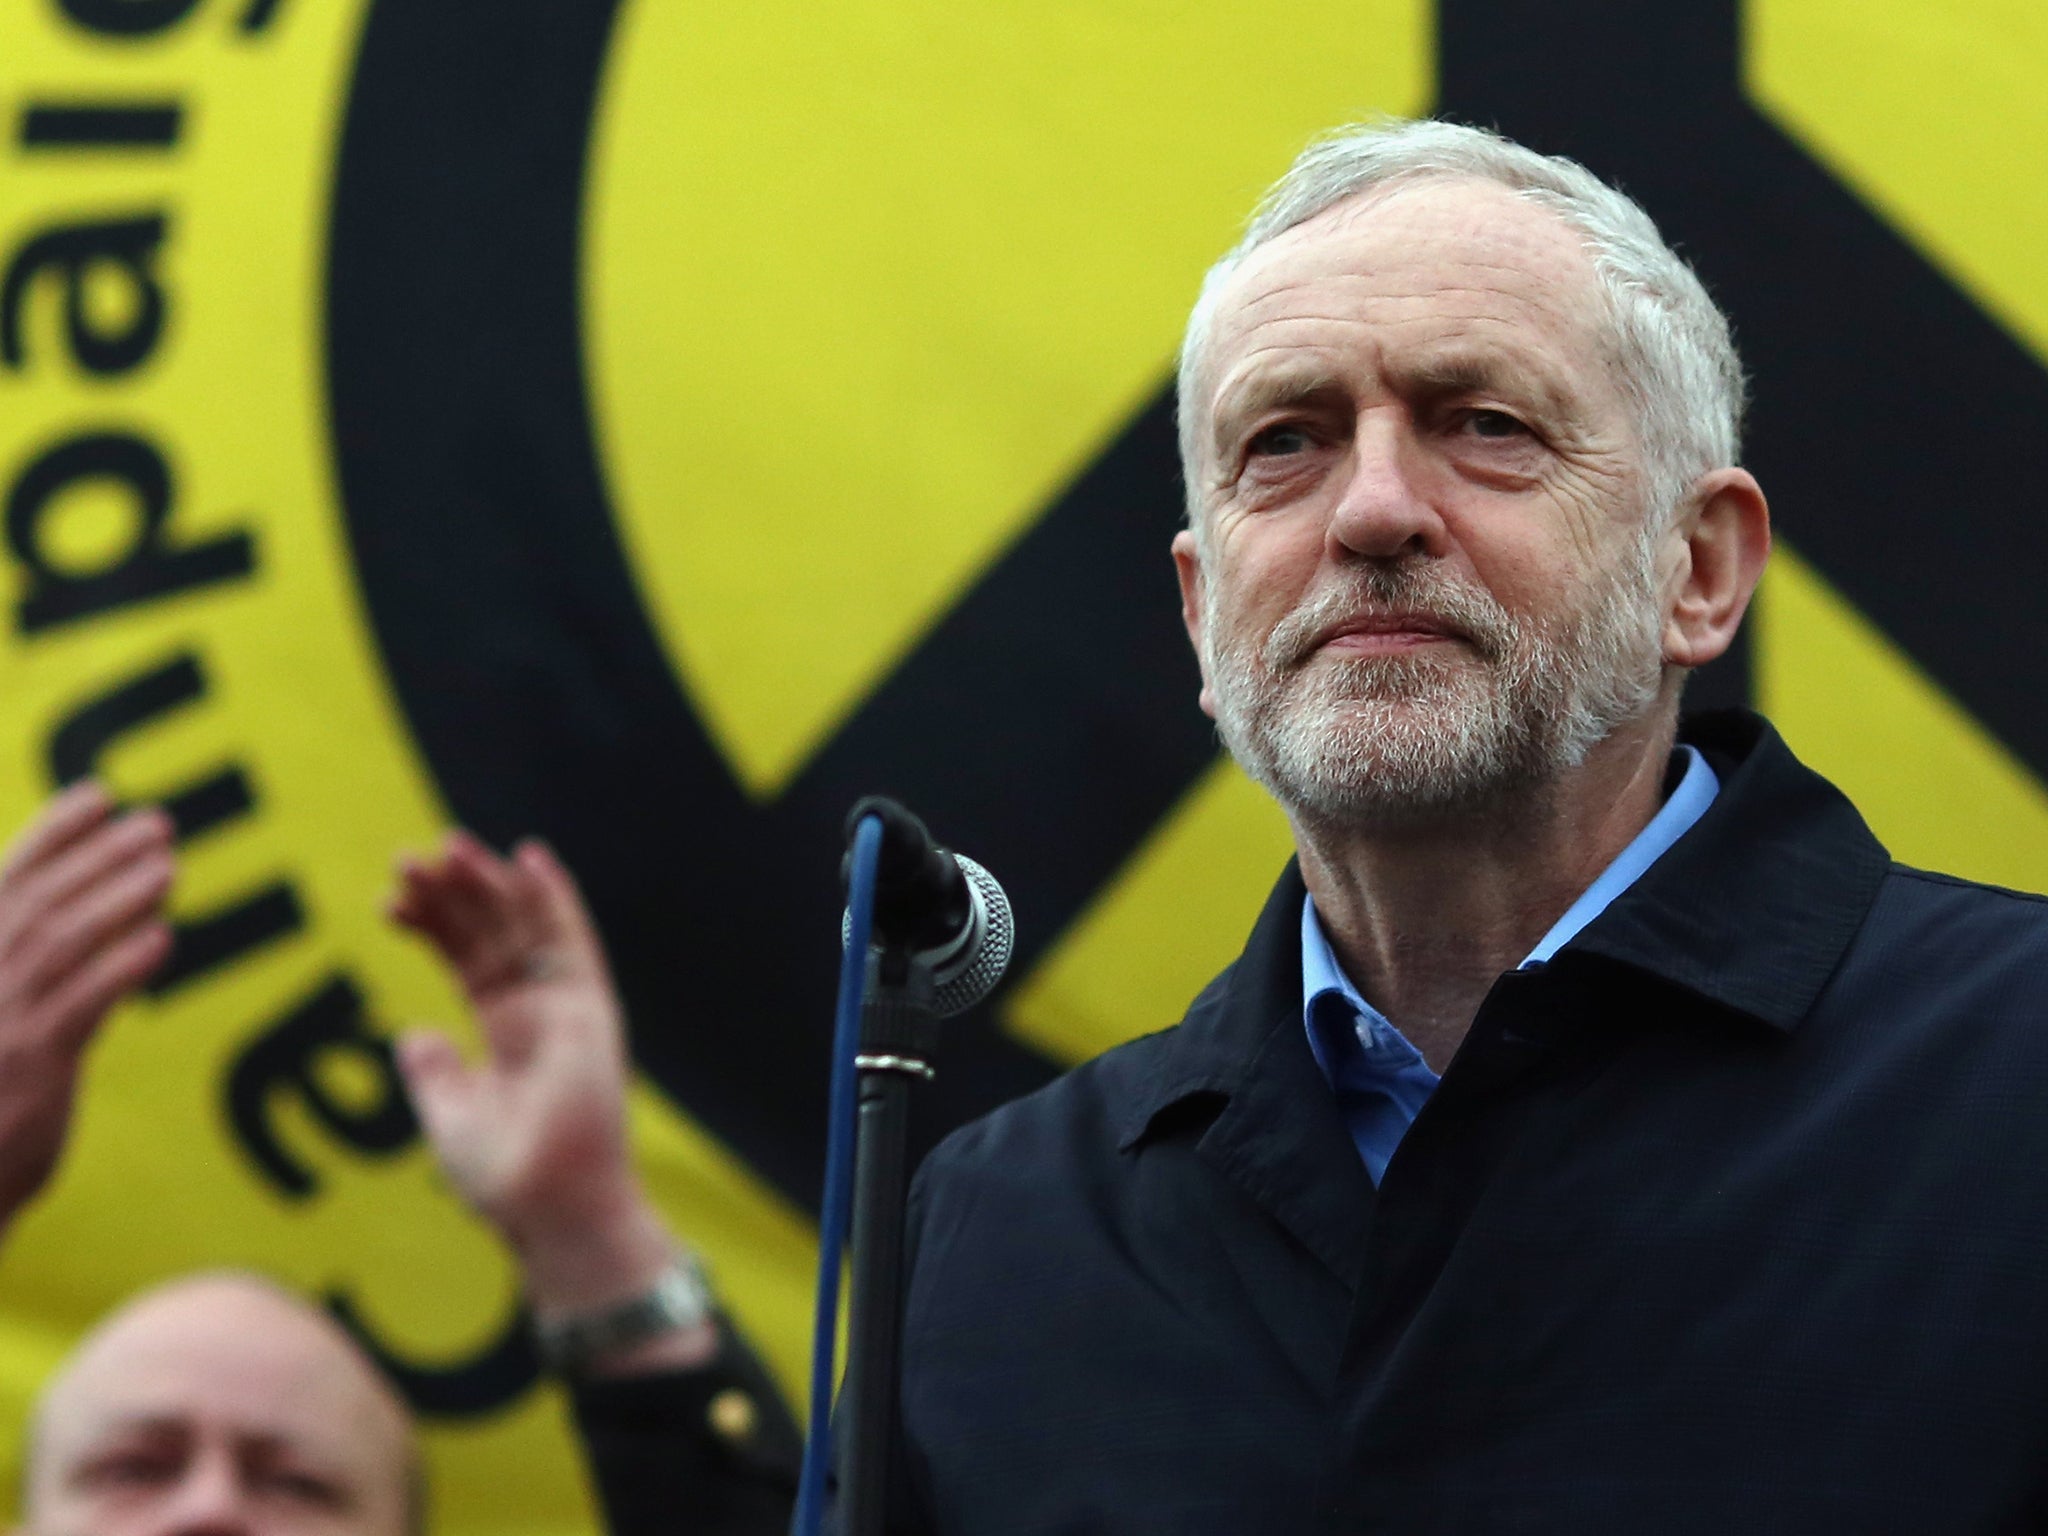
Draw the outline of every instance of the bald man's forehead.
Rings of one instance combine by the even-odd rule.
[[[312,1440],[335,1437],[356,1445],[403,1441],[403,1426],[386,1403],[341,1369],[333,1356],[281,1348],[268,1352],[205,1348],[206,1340],[194,1339],[177,1345],[153,1340],[124,1354],[99,1356],[62,1382],[48,1397],[45,1414],[47,1432],[54,1437],[63,1421],[100,1424],[120,1420],[166,1420],[184,1415]]]
[[[371,1481],[402,1487],[413,1457],[408,1413],[350,1341],[326,1318],[304,1304],[262,1286],[228,1281],[195,1282],[145,1298],[116,1315],[82,1345],[45,1394],[36,1418],[31,1487],[58,1472],[63,1463],[122,1426],[184,1424],[216,1432],[282,1440]]]

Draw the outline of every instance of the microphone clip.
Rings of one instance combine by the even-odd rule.
[[[928,1061],[937,1044],[942,1017],[934,968],[912,951],[873,945],[866,959],[866,980],[861,1009],[860,1052],[854,1062],[858,1071],[897,1071],[927,1082],[936,1076]]]

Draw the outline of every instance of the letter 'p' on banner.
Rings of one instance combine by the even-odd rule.
[[[459,820],[496,842],[545,833],[586,883],[633,1013],[638,1151],[663,1203],[793,1388],[804,1344],[835,936],[838,819],[858,792],[888,786],[1005,878],[1021,927],[1013,981],[950,1038],[929,1135],[1128,1035],[1167,1024],[1239,942],[1287,848],[1280,817],[1218,757],[1195,700],[1165,547],[1179,517],[1169,367],[1194,286],[1263,187],[1316,128],[1376,113],[1447,112],[1577,156],[1645,201],[1729,307],[1758,387],[1749,449],[1784,538],[1740,656],[1702,690],[1756,701],[1863,805],[1899,857],[2025,887],[2048,883],[2048,716],[2037,708],[2048,418],[2048,35],[2027,6],[1968,0],[1366,2],[1291,20],[1253,3],[1071,7],[866,0],[819,8],[371,0],[14,0],[0,21],[0,480],[9,585],[0,594],[0,812],[10,830],[81,772],[174,814],[181,850],[173,960],[98,1042],[66,1165],[0,1253],[0,1437],[10,1454],[35,1387],[88,1322],[134,1288],[197,1266],[252,1265],[328,1303],[393,1373],[425,1419],[439,1530],[589,1530],[594,1520],[556,1394],[539,1382],[508,1261],[439,1184],[391,1064],[395,1029],[462,1015],[434,964],[377,917],[392,856]]]

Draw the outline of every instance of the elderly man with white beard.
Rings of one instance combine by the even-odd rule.
[[[1730,646],[1769,552],[1765,496],[1737,459],[1744,381],[1724,317],[1639,208],[1579,167],[1470,128],[1427,122],[1344,129],[1306,150],[1205,283],[1184,342],[1179,397],[1190,525],[1173,547],[1207,709],[1234,757],[1286,810],[1297,849],[1241,955],[1170,1030],[1129,1043],[948,1139],[916,1178],[889,1520],[901,1532],[1935,1532],[2040,1529],[2048,1519],[2048,1041],[2037,999],[2048,976],[2048,909],[2040,900],[1895,866],[1852,807],[1747,711],[1679,720],[1686,675]]]

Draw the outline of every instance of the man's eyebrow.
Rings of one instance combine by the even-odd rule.
[[[188,1428],[177,1416],[150,1411],[139,1411],[114,1416],[97,1425],[81,1440],[67,1447],[53,1469],[53,1475],[63,1482],[73,1483],[87,1474],[97,1460],[119,1446],[141,1440],[153,1443],[183,1440]],[[29,1466],[37,1448],[31,1440],[23,1455],[23,1467]]]
[[[1433,399],[1469,394],[1497,395],[1510,400],[1525,399],[1550,416],[1571,419],[1581,413],[1578,397],[1568,386],[1532,360],[1490,352],[1455,351],[1426,356],[1402,367],[1395,382],[1402,393]]]
[[[334,1498],[352,1505],[363,1496],[360,1481],[352,1464],[330,1446],[285,1435],[249,1435],[242,1440],[242,1450],[260,1466],[286,1465],[323,1480]]]
[[[192,1433],[192,1423],[181,1413],[142,1409],[109,1417],[85,1443],[88,1451],[127,1437],[184,1438]],[[263,1455],[287,1454],[318,1455],[319,1447],[284,1429],[267,1428],[238,1430],[235,1437],[249,1451]]]
[[[91,1438],[95,1442],[121,1435],[142,1433],[151,1434],[181,1434],[187,1432],[189,1426],[184,1418],[174,1413],[145,1409],[140,1409],[110,1416],[99,1425]]]
[[[1255,370],[1227,384],[1217,397],[1211,420],[1213,438],[1218,449],[1225,446],[1244,422],[1269,410],[1309,404],[1342,392],[1343,387],[1332,370],[1319,366],[1285,366]]]

